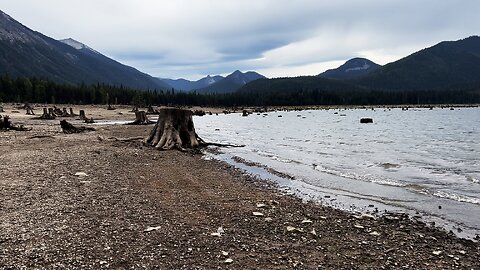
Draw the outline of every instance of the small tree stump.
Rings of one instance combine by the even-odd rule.
[[[79,112],[79,116],[80,120],[86,120],[87,118],[85,114],[85,111],[84,110],[80,110]]]
[[[176,149],[182,150],[191,149],[199,147],[203,140],[199,138],[195,131],[192,116],[193,115],[192,111],[188,110],[173,108],[164,108],[159,110],[159,117],[157,123],[150,133],[150,135],[144,140],[144,144],[163,150]]]
[[[26,106],[25,110],[26,108],[26,114],[29,115],[35,115],[35,114],[32,107],[30,106]]]
[[[145,112],[146,111],[136,111],[135,113],[135,117],[136,117],[135,121],[131,123],[128,123],[128,125],[144,125],[153,124],[154,122],[149,120]]]
[[[73,111],[73,109],[71,108],[69,108],[71,118],[72,117],[77,116]]]
[[[55,119],[56,117],[57,116],[53,113],[53,109],[49,108],[47,111],[47,108],[43,108],[43,114],[39,117],[38,118],[38,119],[51,120]]]

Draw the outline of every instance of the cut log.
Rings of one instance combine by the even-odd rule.
[[[85,132],[86,131],[95,131],[95,129],[93,128],[87,127],[81,126],[83,127],[76,127],[74,126],[70,123],[65,120],[61,120],[60,123],[60,125],[64,133],[68,134]]]
[[[136,111],[135,113],[135,117],[136,117],[135,121],[131,123],[126,124],[128,125],[144,125],[153,124],[154,122],[149,120],[147,116],[145,111]]]
[[[174,108],[164,108],[159,110],[159,117],[157,123],[150,133],[150,135],[145,139],[144,143],[161,150],[176,149],[182,150],[198,148],[203,141],[201,140],[195,132],[192,116],[193,112],[191,110],[187,110]]]

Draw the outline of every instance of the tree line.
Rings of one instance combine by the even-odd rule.
[[[349,90],[318,86],[314,87],[300,87],[296,85],[286,86],[281,89],[265,88],[245,90],[227,94],[199,94],[195,92],[180,92],[173,89],[167,90],[138,90],[125,87],[102,84],[87,85],[83,84],[77,85],[60,84],[49,80],[34,78],[13,78],[3,74],[0,78],[0,102],[70,104],[121,104],[137,106],[158,105],[205,106],[290,106],[313,105],[386,105],[409,104],[465,104],[480,103],[480,84],[464,85],[447,89],[431,91],[395,91],[360,89],[353,87]]]

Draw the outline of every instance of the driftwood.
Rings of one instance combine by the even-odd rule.
[[[224,144],[212,143],[208,143],[203,140],[196,134],[192,117],[194,113],[190,110],[188,110],[173,108],[165,108],[158,111],[160,112],[158,120],[155,126],[150,133],[148,137],[144,139],[144,144],[161,150],[178,149],[184,151],[188,149],[194,149],[200,147],[212,145],[216,146],[233,147],[241,147],[243,146]]]
[[[22,125],[13,125],[11,121],[10,122],[10,117],[6,115],[2,117],[0,114],[0,130],[4,130],[6,131],[10,130],[21,131],[30,131],[31,129],[32,128],[27,128]]]
[[[95,131],[95,129],[90,127],[83,127],[85,126],[77,127],[73,126],[73,125],[65,120],[61,120],[60,123],[60,125],[64,133],[68,134],[85,132],[86,131]]]
[[[135,113],[135,117],[136,117],[135,121],[127,124],[128,125],[146,125],[153,124],[154,122],[149,120],[145,112],[146,111],[136,111]]]

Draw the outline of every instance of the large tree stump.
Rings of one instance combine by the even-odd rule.
[[[159,110],[159,117],[157,123],[150,133],[150,134],[144,141],[145,144],[162,150],[175,149],[183,150],[197,148],[203,143],[203,140],[196,134],[192,117],[193,113],[192,111],[188,110],[173,108],[164,108]]]
[[[128,123],[128,125],[146,125],[153,124],[154,122],[149,120],[145,111],[137,111],[136,110],[135,115],[136,118],[134,122]]]

